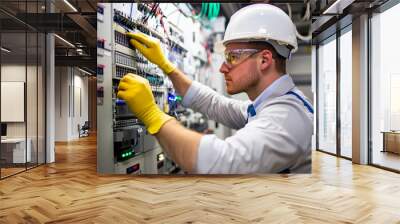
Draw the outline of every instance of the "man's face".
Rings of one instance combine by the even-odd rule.
[[[228,94],[236,94],[241,92],[245,92],[259,81],[259,76],[257,70],[257,64],[255,55],[258,51],[247,50],[252,48],[250,45],[245,43],[229,43],[226,47],[225,53],[232,52],[241,52],[237,54],[233,54],[233,57],[238,59],[237,62],[239,63],[233,65],[225,62],[220,66],[220,72],[224,74],[226,85],[226,87]]]

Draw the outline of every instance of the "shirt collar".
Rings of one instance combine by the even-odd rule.
[[[272,84],[265,89],[263,91],[253,102],[254,108],[257,110],[260,105],[264,102],[273,98],[284,95],[285,94],[289,91],[295,87],[294,83],[291,77],[287,74],[283,75],[279,78],[280,79],[275,80]]]

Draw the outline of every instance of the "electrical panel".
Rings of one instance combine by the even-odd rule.
[[[140,75],[149,81],[155,100],[161,110],[173,116],[184,111],[179,102],[183,99],[176,95],[171,83],[157,66],[148,61],[144,56],[129,43],[130,39],[126,36],[126,32],[141,32],[159,40],[161,46],[169,60],[182,69],[184,65],[183,60],[187,52],[183,45],[184,39],[178,29],[172,26],[166,27],[162,17],[156,16],[159,6],[155,3],[99,3],[97,12],[98,16],[97,28],[98,32],[97,48],[98,60],[97,72],[98,80],[97,94],[98,114],[98,173],[145,174],[169,174],[179,171],[179,167],[165,155],[155,138],[147,132],[143,124],[132,114],[123,100],[117,98],[118,85],[122,77],[128,73]]]

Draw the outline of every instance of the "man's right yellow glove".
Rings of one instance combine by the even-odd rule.
[[[117,97],[124,100],[127,104],[132,113],[138,117],[145,125],[147,129],[150,134],[156,134],[161,128],[165,123],[173,118],[160,110],[155,102],[148,80],[140,76],[128,73],[121,80],[119,84]]]
[[[142,33],[129,33],[129,31],[126,35],[131,38],[130,43],[137,49],[151,62],[155,64],[167,75],[174,71],[176,67],[165,57],[162,51],[159,41],[151,38],[148,36]]]

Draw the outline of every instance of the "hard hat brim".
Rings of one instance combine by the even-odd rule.
[[[274,47],[278,54],[286,58],[289,58],[291,53],[293,53],[297,50],[297,46],[293,46],[292,44],[286,43],[281,42],[273,40],[269,40],[268,38],[262,37],[255,37],[251,38],[247,38],[230,40],[221,41],[215,44],[214,49],[215,52],[220,53],[224,51],[226,47],[227,44],[232,43],[239,43],[260,42],[265,42],[270,44]],[[291,48],[288,47],[290,46]]]

